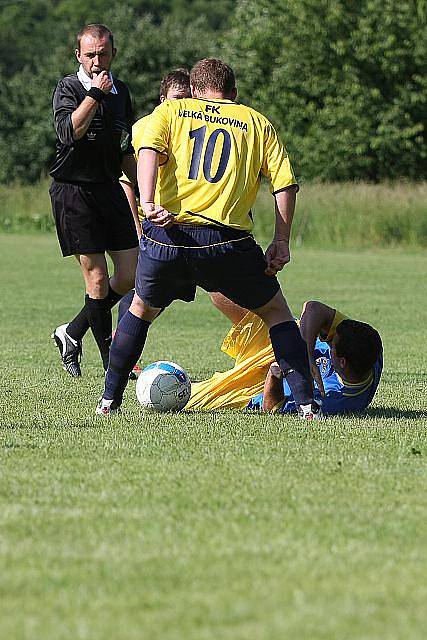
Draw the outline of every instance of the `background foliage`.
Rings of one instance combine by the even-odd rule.
[[[306,179],[337,180],[400,178],[421,179],[427,176],[425,117],[427,91],[425,70],[426,0],[361,0],[355,3],[350,0],[218,0],[214,3],[204,0],[113,0],[109,3],[93,0],[89,6],[82,0],[0,0],[0,182],[33,182],[46,173],[52,156],[54,137],[51,119],[51,94],[58,79],[77,68],[73,53],[75,34],[84,23],[98,21],[106,23],[114,32],[119,52],[114,69],[116,74],[130,84],[138,117],[150,111],[156,103],[159,80],[164,73],[174,67],[185,65],[190,67],[198,58],[213,55],[226,59],[236,70],[241,101],[266,113],[277,126],[289,149],[298,175]]]

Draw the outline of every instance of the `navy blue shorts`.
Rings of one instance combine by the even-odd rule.
[[[136,276],[136,292],[141,299],[152,307],[162,308],[167,306],[177,299],[189,302],[194,300],[197,285],[209,292],[219,292],[244,308],[255,309],[264,305],[271,300],[280,288],[277,278],[265,275],[266,263],[262,249],[249,232],[216,227],[174,224],[169,230],[158,227],[144,220]]]

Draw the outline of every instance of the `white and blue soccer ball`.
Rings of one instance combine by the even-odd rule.
[[[190,397],[191,391],[191,382],[185,370],[177,364],[167,361],[159,361],[149,365],[143,369],[138,378],[136,385],[136,394],[139,402],[143,408],[160,412],[181,410],[187,403]]]

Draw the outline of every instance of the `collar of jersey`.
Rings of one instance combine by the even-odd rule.
[[[207,102],[220,103],[225,103],[234,105],[238,105],[239,103],[229,99],[210,99],[199,97],[194,99],[203,101]]]
[[[372,370],[365,380],[355,383],[351,383],[342,378],[337,372],[335,372],[339,381],[343,384],[343,385],[348,391],[350,393],[345,395],[357,395],[362,392],[369,388],[372,383],[373,379],[373,373]]]

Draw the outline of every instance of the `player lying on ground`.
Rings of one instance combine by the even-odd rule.
[[[89,322],[86,304],[76,317],[70,322],[56,328],[53,334],[56,344],[59,349],[64,369],[75,378],[81,376],[81,368],[80,364],[82,352],[82,341],[89,328]],[[159,95],[160,103],[167,99],[172,100],[190,96],[189,72],[185,69],[177,69],[164,76],[161,82]],[[135,195],[134,185],[136,178],[136,172],[132,178],[123,173],[121,177],[120,183],[126,195],[133,215],[139,237],[141,232],[140,219],[141,213]],[[122,299],[120,295],[110,295],[108,302],[109,309],[105,309],[110,322],[111,316],[110,310],[120,299],[119,310],[119,319],[128,309],[133,298],[133,288]],[[139,140],[146,125],[149,114],[136,122],[132,128],[132,146],[134,150],[139,143]],[[107,339],[101,340],[101,353],[105,369],[108,364],[108,355],[111,338],[111,329],[107,334]],[[132,377],[136,377],[141,369],[136,365]],[[131,280],[133,285],[134,275]]]
[[[301,332],[308,345],[311,362],[316,364],[322,379],[315,383],[315,399],[322,402],[323,415],[330,415],[361,411],[370,404],[379,383],[383,364],[381,339],[377,331],[368,324],[349,319],[338,311],[321,302],[311,301],[304,304],[300,321]],[[222,350],[235,359],[235,366],[228,371],[216,373],[208,380],[192,384],[192,392],[187,408],[202,409],[233,408],[247,408],[288,413],[296,411],[296,406],[288,384],[276,362],[267,327],[258,316],[232,303],[219,294],[211,294],[212,301],[234,324],[223,341]],[[320,389],[323,385],[323,398]]]
[[[193,301],[197,285],[210,292],[219,292],[240,306],[253,310],[268,326],[276,359],[287,378],[302,419],[314,419],[320,415],[320,408],[313,398],[312,381],[306,346],[281,290],[276,275],[290,259],[289,238],[298,187],[285,149],[272,125],[263,115],[248,107],[236,103],[237,90],[233,70],[220,60],[206,59],[198,62],[190,72],[190,81],[193,98],[176,101],[166,101],[155,110],[143,134],[138,156],[138,181],[144,216],[135,284],[136,292],[130,309],[120,321],[112,343],[104,390],[96,411],[99,415],[108,415],[119,410],[130,371],[141,355],[151,322],[176,299]],[[268,178],[275,201],[276,224],[274,237],[265,255],[250,233],[253,226],[251,210],[259,187],[261,172]]]

